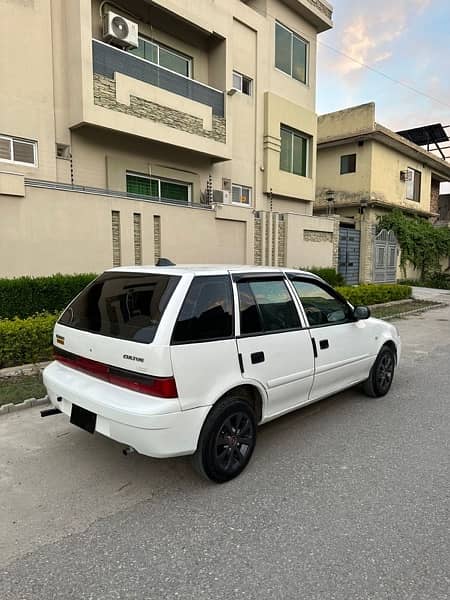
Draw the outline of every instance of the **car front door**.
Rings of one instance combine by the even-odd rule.
[[[311,279],[296,275],[288,275],[302,304],[310,329],[316,351],[315,372],[314,381],[311,392],[311,400],[316,400],[351,386],[367,378],[375,357],[376,347],[376,340],[371,321],[356,321],[353,316],[353,311],[349,304],[330,287],[317,280]]]
[[[263,275],[234,275],[239,311],[239,323],[237,344],[243,377],[259,381],[267,389],[268,403],[264,411],[263,420],[268,420],[308,402],[314,374],[314,353],[310,334],[307,328],[302,327],[299,312],[290,291],[284,275],[271,274]]]

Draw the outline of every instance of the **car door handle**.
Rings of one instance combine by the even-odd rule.
[[[261,363],[265,361],[265,357],[264,352],[260,351],[261,352],[256,352],[251,354],[251,360],[252,364],[256,364]]]
[[[327,340],[320,340],[319,345],[321,350],[322,349],[328,349],[329,347],[329,341]]]

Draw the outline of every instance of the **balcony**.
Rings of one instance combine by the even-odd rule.
[[[121,50],[97,40],[93,40],[93,73],[114,80],[116,72],[122,74],[199,103],[211,108],[213,117],[224,118],[224,93],[204,84],[154,64]]]

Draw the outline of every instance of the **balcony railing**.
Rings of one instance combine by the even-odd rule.
[[[224,93],[204,84],[149,62],[128,52],[121,50],[97,40],[93,40],[93,69],[94,73],[105,76],[111,79],[114,78],[114,73],[118,72],[168,91],[211,107],[213,115],[224,118]]]

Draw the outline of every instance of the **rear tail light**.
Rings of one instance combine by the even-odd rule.
[[[145,394],[165,398],[178,398],[176,383],[174,377],[158,377],[137,373],[105,364],[67,352],[55,347],[54,350],[54,358],[55,360],[72,368],[108,382],[112,384]]]

